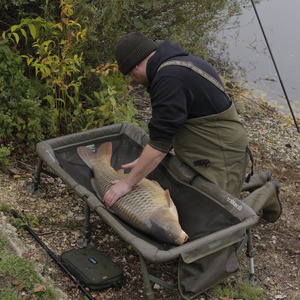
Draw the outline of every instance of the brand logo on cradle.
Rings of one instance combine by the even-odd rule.
[[[242,205],[239,204],[233,199],[228,196],[227,195],[226,201],[229,203],[239,211],[242,211]]]

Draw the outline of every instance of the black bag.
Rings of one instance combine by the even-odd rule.
[[[122,283],[123,273],[122,269],[117,264],[97,250],[92,248],[84,248],[80,249],[76,249],[67,251],[63,253],[60,258],[63,264],[71,273],[74,277],[87,287],[91,289],[104,289],[112,286],[116,289],[121,288]]]

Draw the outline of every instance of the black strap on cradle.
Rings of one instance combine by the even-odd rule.
[[[251,172],[250,172],[245,180],[246,183],[249,183],[251,176],[253,176],[254,172],[254,159],[251,151],[248,145],[247,144],[246,151],[249,156],[251,163]]]

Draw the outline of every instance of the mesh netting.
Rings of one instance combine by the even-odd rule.
[[[159,165],[148,177],[148,179],[155,180],[165,189],[169,189],[171,197],[177,207],[180,223],[184,231],[189,235],[190,239],[202,237],[214,232],[224,229],[240,222],[238,219],[229,213],[219,204],[197,190],[183,183],[177,181],[163,165]],[[113,145],[113,151],[111,163],[116,170],[120,169],[122,164],[130,162],[138,158],[142,150],[142,146],[137,143],[125,134],[120,134],[119,136],[107,137],[101,138],[86,142],[80,144],[96,150],[103,142],[111,141]],[[79,144],[69,145],[54,149],[54,153],[62,168],[76,181],[87,188],[91,192],[96,194],[91,185],[90,181],[93,176],[92,172],[79,157],[76,150]],[[134,229],[130,229],[127,225],[122,224],[134,232]],[[125,169],[125,173],[130,171]],[[148,240],[148,237],[143,237]]]

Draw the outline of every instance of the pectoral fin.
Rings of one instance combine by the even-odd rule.
[[[103,201],[102,198],[103,198],[100,194],[97,187],[96,182],[94,178],[91,178],[91,184],[96,193],[97,197],[102,201]]]

